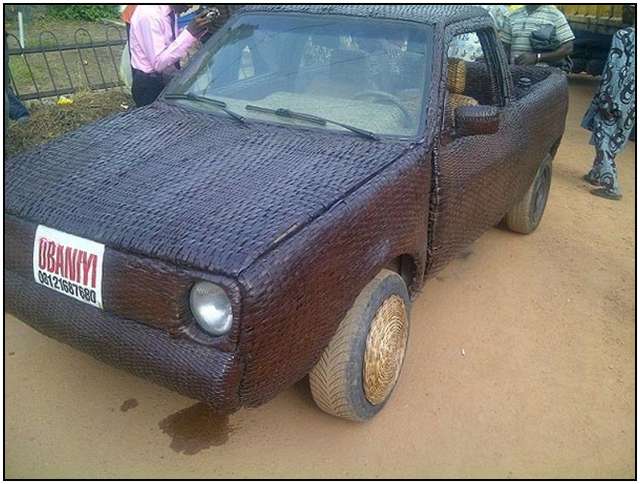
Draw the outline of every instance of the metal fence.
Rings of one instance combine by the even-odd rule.
[[[74,31],[74,44],[60,44],[55,34],[50,31],[44,31],[39,34],[38,45],[23,48],[15,35],[7,34],[9,65],[9,82],[15,93],[23,100],[40,99],[70,94],[82,89],[100,90],[124,86],[119,71],[122,50],[126,42],[122,29],[115,26],[108,26],[105,30],[105,40],[94,41],[88,29],[80,28]]]

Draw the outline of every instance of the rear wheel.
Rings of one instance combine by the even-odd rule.
[[[409,331],[410,300],[405,282],[398,274],[384,269],[362,291],[352,307],[340,324],[337,331],[310,375],[311,390],[315,402],[324,411],[332,415],[350,420],[365,421],[376,415],[386,404],[397,382],[404,359]]]
[[[530,187],[523,197],[508,213],[505,217],[505,222],[508,228],[515,232],[523,234],[528,234],[534,231],[538,226],[543,216],[547,201],[550,189],[552,173],[552,159],[551,154],[547,156],[540,166],[536,175]]]

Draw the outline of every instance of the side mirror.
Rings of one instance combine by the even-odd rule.
[[[478,135],[485,135],[494,134],[498,131],[500,123],[500,110],[494,106],[469,105],[458,107],[455,112],[455,133],[456,137],[460,137]]]

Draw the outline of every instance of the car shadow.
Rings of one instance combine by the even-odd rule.
[[[296,398],[307,407],[317,410],[317,407],[315,403],[311,392],[309,380],[309,376],[307,375],[293,385],[292,390],[290,394]]]

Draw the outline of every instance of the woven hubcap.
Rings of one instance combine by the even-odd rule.
[[[373,405],[377,405],[385,401],[391,392],[399,375],[405,353],[408,336],[408,318],[403,298],[393,294],[383,302],[373,319],[367,339],[363,367],[363,385],[366,398]]]

